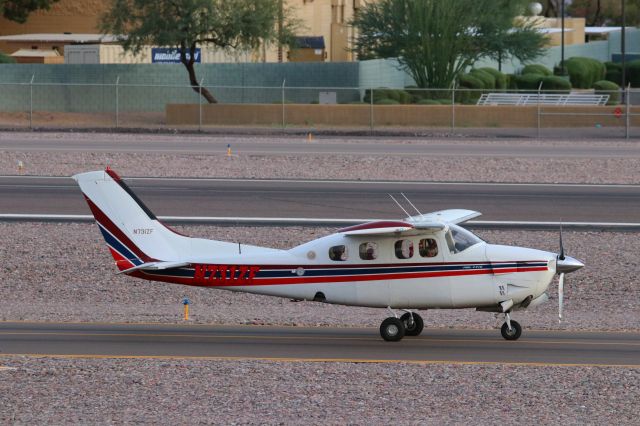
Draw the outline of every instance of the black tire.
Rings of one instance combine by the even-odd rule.
[[[501,329],[501,333],[504,339],[509,340],[516,340],[520,337],[522,333],[522,329],[519,323],[516,321],[510,320],[512,329],[510,331],[506,322],[502,325]]]
[[[401,340],[405,334],[404,324],[401,320],[394,317],[389,317],[383,321],[380,327],[380,333],[382,337],[385,341],[393,341],[393,342]]]
[[[400,320],[404,323],[403,324],[405,329],[405,336],[416,336],[420,335],[424,328],[424,322],[420,315],[413,313],[413,320],[412,324],[410,320],[412,314],[406,313],[401,316]]]

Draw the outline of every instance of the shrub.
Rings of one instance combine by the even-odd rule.
[[[516,79],[516,75],[512,74],[507,74],[506,77],[506,86],[508,90],[516,90],[517,88]]]
[[[479,70],[490,74],[494,77],[495,83],[495,89],[502,91],[503,90],[507,89],[507,75],[494,68],[485,67],[483,68],[479,68]]]
[[[521,72],[522,75],[531,74],[539,74],[545,76],[549,76],[553,75],[553,71],[543,65],[537,64],[529,64],[524,67]]]
[[[398,105],[400,104],[397,100],[388,98],[386,99],[380,99],[376,101],[374,101],[375,104],[380,105]]]
[[[577,57],[573,57],[565,61],[565,66],[569,74],[572,86],[578,88],[588,89],[593,87],[594,83],[605,78],[606,70],[605,65],[599,61],[591,58]]]
[[[614,82],[605,80],[601,80],[594,83],[593,87],[596,94],[606,94],[610,95],[608,100],[607,105],[616,105],[620,103],[620,86]]]
[[[516,75],[514,79],[516,87],[519,90],[537,91],[540,87],[540,83],[546,76],[539,74],[525,74],[523,75]]]
[[[482,70],[478,69],[472,69],[469,74],[482,82],[483,88],[491,90],[495,89],[496,85],[495,79],[492,74]]]
[[[626,66],[626,79],[627,83],[630,83],[632,87],[640,87],[640,60],[636,60],[629,62]]]
[[[468,74],[461,74],[459,77],[459,82],[460,90],[456,94],[456,100],[461,103],[475,103],[480,98],[481,94],[481,90],[485,88],[483,82],[474,75]],[[470,90],[463,90],[465,89],[472,89]]]
[[[373,102],[375,103],[380,100],[383,99],[387,99],[389,98],[387,94],[387,92],[391,90],[392,89],[384,88],[375,88],[377,89],[373,89]],[[372,90],[369,89],[365,90],[365,95],[363,99],[363,102],[370,103],[371,101],[371,91]]]
[[[543,77],[542,82],[542,89],[546,91],[562,91],[568,93],[570,92],[572,87],[570,81],[562,77],[550,75]]]
[[[0,64],[5,63],[15,63],[16,61],[13,57],[6,55],[1,52],[0,53]]]

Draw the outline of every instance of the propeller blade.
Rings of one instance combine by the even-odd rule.
[[[562,222],[560,222],[560,232],[559,236],[560,248],[560,253],[558,257],[560,260],[564,260],[565,258],[563,243],[562,232]]]
[[[558,288],[558,292],[559,314],[558,313],[559,320],[559,324],[562,320],[563,314],[563,301],[564,279],[564,273],[561,273],[559,277]]]

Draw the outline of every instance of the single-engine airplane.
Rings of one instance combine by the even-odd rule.
[[[488,244],[458,224],[481,215],[476,211],[455,209],[411,216],[401,220],[376,221],[340,229],[336,233],[284,250],[183,236],[163,225],[112,169],[82,173],[75,176],[120,272],[133,277],[150,280],[353,306],[386,308],[393,314],[380,325],[380,334],[385,341],[399,341],[405,336],[417,336],[423,331],[424,321],[414,310],[475,308],[480,311],[501,313],[506,318],[500,332],[506,340],[517,340],[522,332],[521,326],[510,317],[513,311],[534,307],[548,300],[546,291],[555,275],[559,274],[559,317],[562,318],[562,306],[564,274],[580,269],[584,264],[564,254],[560,230],[560,254],[527,248]],[[405,312],[400,317],[395,310]]]

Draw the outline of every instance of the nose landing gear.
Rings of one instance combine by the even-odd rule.
[[[400,318],[389,308],[394,316],[385,319],[380,326],[380,333],[382,338],[386,341],[400,341],[405,336],[418,336],[423,330],[424,326],[424,322],[420,315],[410,311],[406,311]]]
[[[505,312],[505,322],[501,328],[501,333],[504,339],[509,340],[516,340],[520,337],[522,333],[522,329],[520,325],[517,321],[511,320],[509,312]]]

